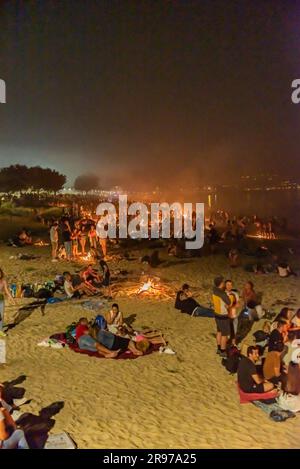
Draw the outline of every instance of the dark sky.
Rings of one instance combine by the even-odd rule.
[[[0,77],[7,82],[7,104],[0,106],[0,166],[18,162],[53,167],[67,174],[70,182],[78,174],[89,172],[98,173],[104,182],[120,182],[124,184],[177,186],[179,179],[202,183],[226,181],[242,174],[265,171],[295,174],[300,169],[298,143],[300,107],[291,103],[291,81],[300,77],[300,1],[193,0],[171,1],[82,0],[40,1],[0,1]]]

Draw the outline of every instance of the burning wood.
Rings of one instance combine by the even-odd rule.
[[[153,298],[161,300],[171,300],[174,296],[174,289],[167,285],[161,282],[158,277],[145,277],[140,280],[141,283],[137,285],[136,282],[131,282],[127,281],[125,285],[113,285],[114,297],[120,297],[125,296],[129,297],[133,296],[134,297],[138,296],[141,298]]]
[[[50,244],[45,242],[41,240],[36,242],[33,244],[36,246],[42,247],[45,246],[50,246],[48,245]]]
[[[151,288],[155,288],[151,279],[147,279],[149,280],[146,282],[138,289],[137,294],[139,294],[143,292],[145,292],[151,289]]]
[[[81,257],[81,260],[86,261],[92,261],[93,259],[93,257],[91,253],[90,252],[85,256]]]

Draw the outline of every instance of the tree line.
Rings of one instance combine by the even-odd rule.
[[[57,171],[49,168],[42,168],[39,166],[29,167],[17,164],[6,167],[0,169],[0,192],[12,193],[12,192],[32,190],[38,192],[42,190],[53,192],[57,192],[63,187],[66,182],[66,176],[61,174]]]
[[[30,190],[38,192],[42,190],[55,193],[63,188],[63,187],[66,182],[66,176],[55,170],[48,168],[41,168],[40,166],[28,167],[24,165],[15,164],[8,167],[0,168],[0,192],[10,193]],[[90,174],[84,174],[75,178],[74,187],[77,190],[87,192],[101,188],[100,187],[100,182],[97,176]]]

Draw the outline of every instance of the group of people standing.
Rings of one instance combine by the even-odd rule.
[[[89,252],[98,252],[98,248],[101,247],[102,252],[102,256],[105,260],[107,256],[107,239],[99,237],[96,230],[96,225],[94,220],[83,219],[81,220],[71,220],[67,218],[63,218],[60,223],[58,221],[54,221],[50,229],[51,253],[53,262],[57,260],[60,254],[60,238],[62,243],[61,243],[64,250],[64,255],[67,260],[76,259],[79,255],[84,256]]]

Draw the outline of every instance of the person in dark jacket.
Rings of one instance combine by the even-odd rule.
[[[188,284],[184,284],[178,292],[176,296],[175,304],[175,308],[179,310],[184,313],[188,314],[192,316],[214,317],[214,313],[211,309],[201,305],[192,297],[192,293]]]

